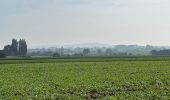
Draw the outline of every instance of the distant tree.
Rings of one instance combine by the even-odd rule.
[[[121,52],[116,55],[118,56],[125,56],[129,55],[125,52]]]
[[[3,50],[6,55],[9,56],[11,55],[11,46],[10,45],[6,45],[6,47],[5,45]]]
[[[60,56],[63,56],[64,54],[64,48],[62,46],[60,49]]]
[[[83,51],[83,55],[86,55],[90,53],[90,49],[84,49]]]
[[[16,39],[12,39],[12,43],[13,44],[4,46],[4,50],[3,48],[4,53],[8,56],[26,56],[27,52],[27,45],[25,40],[24,39],[20,39],[19,43]]]
[[[53,56],[54,58],[59,57],[60,57],[60,54],[56,52],[56,53],[53,54]]]
[[[53,52],[51,51],[45,51],[41,53],[41,56],[52,56],[53,54]]]
[[[5,58],[6,56],[5,52],[2,50],[0,50],[0,58]]]
[[[129,53],[129,56],[133,56],[133,54],[131,53]]]
[[[146,48],[148,50],[153,50],[154,48],[154,47],[150,45],[146,45],[145,49]]]
[[[27,45],[25,40],[24,39],[20,39],[19,44],[19,53],[18,51],[19,56],[26,56],[27,52]]]
[[[12,42],[10,50],[11,48],[10,52],[11,50],[11,55],[13,56],[17,56],[18,54],[18,43],[16,39],[12,39]]]
[[[84,55],[81,53],[76,53],[71,56],[78,57],[82,57]]]
[[[111,54],[112,56],[112,49],[108,48],[109,49],[106,49],[105,53],[110,56]]]
[[[98,49],[97,52],[97,54],[101,54],[102,50],[101,52],[101,49]]]
[[[152,55],[157,56],[170,56],[170,49],[164,49],[166,50],[155,51],[157,50],[152,50],[151,53]]]
[[[156,50],[152,50],[150,53],[153,55],[157,55],[157,51]]]

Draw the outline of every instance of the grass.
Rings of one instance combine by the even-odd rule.
[[[148,58],[89,58],[77,59],[79,58],[71,59],[35,59],[23,59],[25,60],[17,59],[10,59],[0,60],[0,99],[33,99],[37,100],[60,99],[69,99],[74,100],[85,99],[89,100],[94,99],[116,99],[121,100],[126,99],[133,100],[140,99],[144,99],[157,100],[155,99],[170,100],[170,62],[169,58]]]

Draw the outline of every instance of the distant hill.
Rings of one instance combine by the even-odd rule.
[[[103,48],[101,47],[110,48],[114,48],[118,50],[119,51],[124,51],[131,50],[142,49],[153,50],[151,49],[157,50],[170,49],[170,46],[157,46],[147,45],[143,46],[139,45],[122,45],[124,44],[120,45],[114,45],[102,43],[78,43],[76,44],[70,44],[54,45],[50,45],[36,46],[28,48],[30,49],[54,49],[63,47],[64,48]]]
[[[104,47],[110,48],[111,47],[115,47],[112,45],[101,43],[78,43],[80,44],[75,44],[63,45],[64,48],[91,48],[95,47],[99,48]]]

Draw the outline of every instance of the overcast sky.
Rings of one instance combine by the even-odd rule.
[[[12,38],[24,38],[27,42],[30,47],[40,45],[50,45],[70,43],[85,43],[94,42],[114,44],[136,44],[143,45],[147,44],[158,45],[170,45],[170,0],[0,0],[0,49],[6,44],[10,43]]]

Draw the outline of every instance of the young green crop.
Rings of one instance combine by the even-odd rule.
[[[70,61],[67,59],[65,62],[64,60],[60,61],[53,59],[37,61],[32,61],[33,63],[26,61],[21,63],[17,62],[9,64],[1,61],[0,68],[0,99],[35,99],[39,100],[54,99],[54,100],[59,99],[70,99],[74,100],[85,99],[89,100],[92,99],[121,99],[119,100],[126,99],[132,100],[141,99],[157,99],[170,100],[170,60],[153,60],[149,61],[145,60],[128,60],[114,60],[110,58],[110,60],[102,61],[100,58],[98,62],[97,59],[89,59],[83,60],[79,59]],[[11,62],[10,60],[5,62]]]

